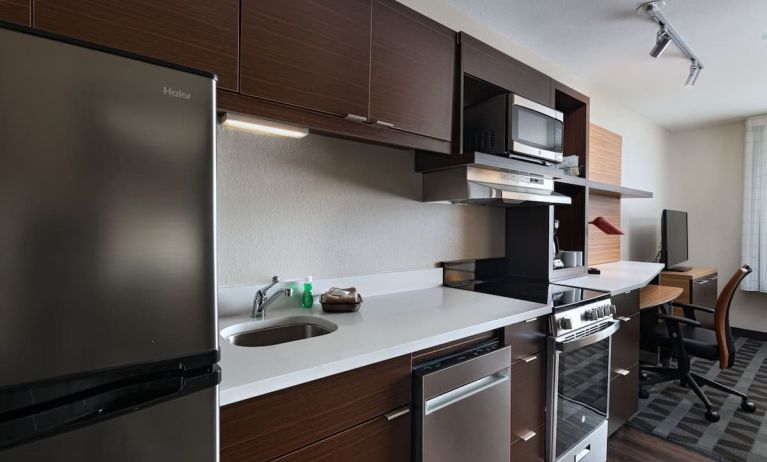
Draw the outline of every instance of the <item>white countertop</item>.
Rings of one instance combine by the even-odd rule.
[[[588,275],[555,282],[558,284],[600,291],[609,292],[613,295],[643,287],[664,269],[664,264],[630,261],[619,261],[593,266],[601,270],[601,275]]]
[[[552,310],[546,305],[443,287],[435,287],[413,291],[367,297],[358,313],[325,314],[317,304],[312,310],[288,307],[268,309],[267,319],[271,320],[287,316],[317,316],[337,324],[339,329],[326,335],[278,345],[252,348],[235,346],[220,338],[222,381],[220,387],[220,402],[222,406],[417,351],[547,314]],[[220,317],[219,329],[243,322],[253,321],[245,309],[241,315]]]

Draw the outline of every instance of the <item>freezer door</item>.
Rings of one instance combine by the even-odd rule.
[[[128,364],[145,363],[214,350],[217,346],[215,295],[214,201],[215,79],[0,27],[0,112],[0,340],[0,387]]]
[[[211,387],[180,398],[92,425],[20,446],[0,451],[0,459],[4,462],[85,462],[98,461],[121,462],[153,462],[157,461],[212,462],[218,460],[218,414],[217,387]]]

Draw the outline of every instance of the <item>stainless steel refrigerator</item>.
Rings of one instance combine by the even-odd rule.
[[[0,459],[4,462],[51,461],[90,462],[213,461],[218,459],[218,355],[215,280],[215,76],[0,24],[0,342]]]

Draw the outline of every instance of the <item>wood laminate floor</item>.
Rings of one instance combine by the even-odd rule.
[[[608,462],[714,462],[714,460],[670,442],[629,427],[624,426],[611,437],[608,442]]]

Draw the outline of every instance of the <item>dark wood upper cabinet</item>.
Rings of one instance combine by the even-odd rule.
[[[369,0],[242,0],[241,63],[241,93],[273,101],[341,116],[352,114],[367,119],[369,97],[371,4]]]
[[[492,84],[549,107],[554,107],[554,93],[552,89],[552,79],[539,71],[464,33],[460,33],[461,61],[463,73],[471,75]]]
[[[34,0],[33,27],[94,43],[218,74],[218,87],[237,91],[239,0],[167,0],[163,1],[145,0]]]
[[[453,105],[455,52],[455,32],[412,10],[392,1],[373,0],[372,21],[372,49],[370,99],[370,120],[393,124],[394,128],[445,140],[451,140]]]
[[[26,26],[31,26],[31,0],[0,0],[0,21],[12,22]]]

